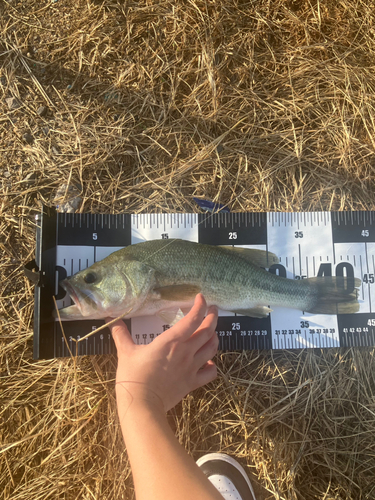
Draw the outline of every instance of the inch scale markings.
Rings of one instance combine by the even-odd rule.
[[[291,349],[375,345],[375,297],[372,289],[375,284],[375,235],[374,218],[371,212],[337,212],[272,213],[169,214],[123,214],[119,215],[71,214],[56,214],[56,255],[53,288],[57,293],[58,306],[62,307],[71,304],[57,284],[61,279],[89,266],[120,248],[146,240],[180,238],[207,244],[238,246],[268,250],[278,255],[279,263],[272,266],[268,271],[290,279],[304,279],[315,276],[354,276],[362,280],[359,294],[360,312],[355,314],[341,315],[312,314],[297,310],[274,307],[272,313],[265,319],[251,318],[220,310],[217,331],[220,341],[220,348],[224,350],[261,349]],[[136,343],[146,344],[169,327],[158,316],[127,319],[128,326]],[[113,341],[106,330],[94,335],[79,347],[79,354],[97,354],[115,352]],[[68,349],[63,343],[59,325],[55,322],[52,326],[53,332],[53,345],[49,346],[52,340],[44,339],[44,357],[68,356]],[[63,323],[68,340],[82,336],[104,323],[97,320]],[[43,316],[49,316],[51,311],[44,311]]]

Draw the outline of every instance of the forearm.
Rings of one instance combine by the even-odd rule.
[[[129,402],[119,399],[118,403],[121,426],[132,470],[137,500],[190,500],[197,497],[201,500],[222,500],[222,497],[179,443],[168,424],[166,416],[159,406],[147,403],[133,402],[129,407]]]

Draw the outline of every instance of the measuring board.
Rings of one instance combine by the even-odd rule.
[[[375,346],[375,212],[250,213],[101,215],[95,214],[64,214],[45,208],[37,220],[38,225],[36,263],[39,269],[40,281],[35,294],[34,359],[70,356],[59,323],[52,317],[54,295],[59,308],[73,304],[58,282],[125,246],[153,239],[179,238],[212,245],[226,245],[267,250],[279,256],[279,263],[271,265],[269,272],[291,279],[303,279],[315,276],[354,276],[362,280],[359,292],[360,311],[354,314],[323,315],[276,307],[267,318],[256,319],[220,310],[217,331],[220,340],[219,349],[227,351],[258,349],[289,349],[370,346]],[[147,344],[169,327],[158,317],[141,317],[125,320],[135,342],[139,344]],[[77,355],[85,355],[115,353],[115,346],[107,328],[78,343]],[[100,320],[63,321],[64,331],[72,352],[76,353],[74,339],[79,339],[103,324]]]

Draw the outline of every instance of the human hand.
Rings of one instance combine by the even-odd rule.
[[[209,308],[205,317],[207,306],[203,295],[198,294],[195,299],[194,305],[188,314],[172,327],[156,338],[149,345],[136,345],[133,340],[124,322],[120,320],[109,327],[116,345],[118,358],[118,365],[116,377],[116,392],[118,401],[125,399],[127,408],[135,402],[140,402],[161,405],[164,411],[171,409],[185,396],[191,391],[208,383],[216,378],[217,370],[212,358],[216,353],[219,341],[215,330],[218,316],[217,308],[213,305]]]

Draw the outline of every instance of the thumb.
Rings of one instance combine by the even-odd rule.
[[[108,327],[110,330],[118,352],[122,350],[129,350],[135,345],[130,333],[126,325],[122,320],[119,320],[114,323]],[[113,320],[113,318],[108,318],[108,317],[104,319],[107,323]]]

